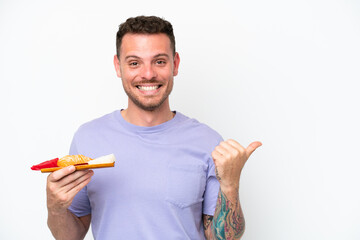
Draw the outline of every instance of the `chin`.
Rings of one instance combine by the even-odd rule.
[[[138,107],[143,110],[152,112],[157,110],[161,108],[162,104],[163,103],[157,104],[152,104],[144,105],[146,104],[135,103],[137,106]]]

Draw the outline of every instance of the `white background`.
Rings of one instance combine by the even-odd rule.
[[[112,62],[115,51],[115,35],[119,24],[129,17],[143,14],[163,17],[173,23],[181,60],[180,69],[171,98],[171,108],[193,117],[217,130],[225,139],[234,138],[245,146],[254,140],[262,140],[263,146],[255,152],[244,168],[241,180],[240,196],[247,224],[244,240],[360,239],[359,146],[360,127],[359,107],[360,53],[360,2],[353,0],[306,0],[298,1],[272,0],[221,1],[120,1],[50,1],[0,0],[0,100],[1,106],[0,229],[0,239],[53,239],[46,225],[47,216],[45,188],[46,174],[30,171],[30,165],[67,154],[72,136],[80,124],[119,108],[126,108],[127,99],[115,74]],[[93,239],[89,233],[86,239]]]

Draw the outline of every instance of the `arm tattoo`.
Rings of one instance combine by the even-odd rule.
[[[238,194],[235,202],[231,202],[224,193],[220,189],[214,216],[212,223],[212,227],[213,233],[214,238],[218,240],[239,239],[242,235],[245,229],[245,223],[238,196]]]
[[[209,215],[204,215],[203,219],[204,223],[204,230],[206,231],[208,229],[212,222],[213,218],[213,216]]]
[[[221,177],[219,176],[217,168],[215,168],[216,178],[219,180],[217,181],[221,181]]]

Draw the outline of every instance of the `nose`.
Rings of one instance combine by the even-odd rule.
[[[142,79],[147,80],[152,80],[156,78],[157,77],[157,73],[155,67],[151,64],[147,64],[143,65],[143,66],[141,70],[141,75]]]

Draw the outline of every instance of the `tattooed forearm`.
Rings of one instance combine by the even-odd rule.
[[[209,215],[204,215],[203,217],[204,227],[205,232],[207,229],[208,229],[212,222],[213,218],[213,216]]]
[[[212,230],[214,239],[221,240],[236,239],[240,239],[245,229],[245,223],[238,196],[238,194],[231,202],[228,198],[220,189],[218,198],[215,212],[214,217],[212,223]]]

